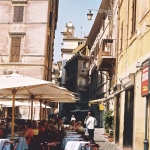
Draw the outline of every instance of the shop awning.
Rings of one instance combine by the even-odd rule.
[[[111,99],[114,98],[114,94],[112,95],[111,95],[106,98],[104,98],[92,100],[89,101],[90,104],[94,104],[102,102],[106,102]]]

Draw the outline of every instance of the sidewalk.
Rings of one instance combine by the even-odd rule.
[[[95,128],[94,137],[95,142],[100,145],[100,146],[99,150],[123,150],[117,146],[114,142],[108,142],[104,135],[102,135],[104,132],[104,128]]]

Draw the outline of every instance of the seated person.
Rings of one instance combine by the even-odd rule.
[[[12,124],[11,119],[12,118],[8,117],[6,119],[5,127],[6,125],[5,132],[6,134],[10,134],[11,132],[11,128]],[[16,126],[15,123],[14,126]]]
[[[24,124],[24,129],[23,133],[19,134],[19,136],[22,136],[26,138],[26,141],[29,146],[29,144],[34,134],[31,127],[32,127],[32,125],[30,121],[26,121]]]
[[[38,122],[34,121],[32,123],[32,130],[34,134],[34,135],[38,135],[39,132],[37,123]]]
[[[72,120],[70,123],[69,127],[67,129],[69,130],[73,130],[75,126],[76,122],[75,120]]]
[[[84,134],[85,132],[85,130],[83,126],[82,127],[82,122],[80,121],[78,121],[75,126],[74,131],[78,132],[79,133]]]
[[[44,122],[42,120],[40,123],[39,121],[38,127],[39,133],[43,133],[45,131]]]
[[[58,133],[57,129],[58,131],[58,128],[55,124],[55,120],[51,119],[48,124],[48,129]]]
[[[60,117],[58,120],[58,130],[63,131],[64,131],[64,128],[63,121]]]
[[[59,128],[55,125],[55,120],[53,119],[52,118],[49,122],[47,129],[47,132],[49,132],[49,136],[51,137],[51,141],[56,141],[60,142],[62,140],[63,134],[62,130],[58,130],[61,128],[57,129]]]
[[[22,131],[24,128],[24,124],[25,120],[23,119],[18,119],[17,121],[16,119],[16,124],[15,131],[17,132],[18,131]]]

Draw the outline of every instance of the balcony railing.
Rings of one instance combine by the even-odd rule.
[[[97,67],[100,68],[105,68],[104,70],[106,70],[106,68],[104,67],[108,67],[109,68],[107,64],[106,66],[107,62],[109,64],[114,64],[115,62],[116,55],[115,54],[115,42],[112,42],[112,38],[111,40],[109,39],[103,39],[103,40],[100,46],[97,59]]]

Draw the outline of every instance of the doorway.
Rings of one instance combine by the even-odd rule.
[[[115,143],[119,143],[119,138],[120,124],[120,95],[117,95],[116,100],[116,123],[115,136]]]
[[[132,150],[133,140],[133,117],[134,101],[134,88],[132,88],[130,89],[125,91],[125,104],[124,119],[124,126],[123,141],[123,146],[126,147],[131,148]]]

